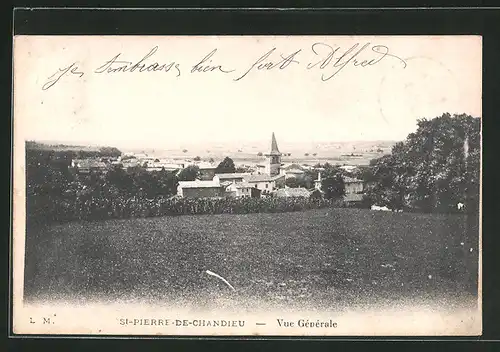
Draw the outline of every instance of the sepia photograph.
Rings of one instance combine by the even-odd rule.
[[[253,336],[405,336],[481,335],[481,149],[482,37],[478,36],[24,36],[14,37],[13,133],[14,137],[13,316],[14,334],[29,334]]]

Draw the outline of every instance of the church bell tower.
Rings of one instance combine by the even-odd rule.
[[[280,174],[281,162],[281,154],[278,148],[274,132],[272,134],[271,149],[270,153],[269,153],[265,155],[267,159],[266,169],[267,173],[271,176],[275,176]]]

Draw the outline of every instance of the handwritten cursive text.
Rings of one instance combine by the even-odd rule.
[[[174,62],[167,64],[160,64],[157,62],[147,64],[146,61],[154,55],[158,51],[158,46],[153,47],[143,58],[136,62],[119,60],[118,59],[122,53],[117,54],[111,59],[107,61],[93,72],[99,74],[105,73],[132,72],[136,71],[140,72],[168,72],[173,69],[175,69],[177,73],[177,77],[181,75],[180,66],[178,63]]]
[[[333,72],[330,74],[322,74],[321,79],[326,82],[336,75],[350,64],[356,67],[361,67],[372,66],[377,64],[387,57],[394,58],[402,62],[404,68],[407,66],[406,61],[395,55],[389,53],[389,47],[382,45],[376,45],[371,47],[371,52],[367,53],[375,53],[375,55],[364,59],[360,57],[362,53],[365,52],[370,47],[371,43],[366,43],[360,47],[360,43],[356,43],[349,48],[344,53],[339,54],[340,47],[333,48],[333,47],[325,43],[318,42],[313,44],[311,48],[314,54],[320,57],[320,59],[314,63],[310,63],[306,66],[308,70],[317,67],[321,70],[333,68]]]
[[[70,74],[79,75],[77,76],[81,77],[85,74],[84,73],[80,71],[75,61],[74,63],[73,63],[67,67],[58,69],[53,75],[49,77],[47,82],[42,86],[42,90],[46,90],[50,88],[56,84],[63,76]]]

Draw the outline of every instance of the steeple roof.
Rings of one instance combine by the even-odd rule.
[[[280,151],[279,151],[277,143],[274,132],[273,131],[272,135],[271,152],[267,155],[281,155]]]

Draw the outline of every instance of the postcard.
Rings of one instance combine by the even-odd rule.
[[[482,334],[481,278],[481,194],[482,40],[481,36],[48,36],[20,35],[13,39],[13,228],[12,232],[13,332],[21,335],[283,336],[477,336]]]

